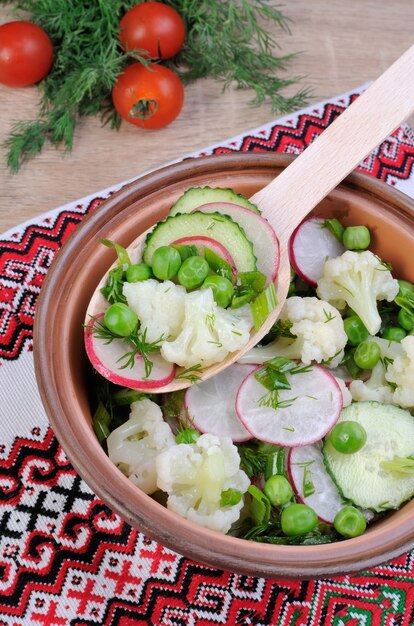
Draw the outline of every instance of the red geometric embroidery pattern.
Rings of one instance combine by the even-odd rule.
[[[0,626],[82,626],[145,626],[149,625],[202,626],[217,624],[268,626],[334,625],[339,626],[412,626],[414,622],[414,556],[408,553],[389,563],[355,576],[316,581],[268,580],[216,570],[182,557],[156,543],[130,527],[97,498],[71,467],[50,428],[45,432],[33,425],[32,436],[16,438],[9,452],[0,444]],[[55,254],[84,216],[102,202],[103,198],[95,198],[87,205],[63,210],[53,218],[49,217],[0,242],[0,355],[4,365],[17,359],[31,339],[37,296]],[[328,104],[227,145],[209,151],[217,154],[234,151],[280,151],[298,154],[336,118],[358,94],[338,102]],[[360,165],[359,169],[390,183],[409,178],[414,164],[414,135],[405,125],[399,129]]]

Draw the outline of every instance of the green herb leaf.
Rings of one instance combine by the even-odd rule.
[[[395,456],[390,460],[385,460],[380,463],[382,469],[388,472],[410,475],[414,473],[414,456],[402,457]]]
[[[202,372],[202,367],[200,363],[185,369],[176,375],[174,379],[184,379],[188,380],[193,383],[194,383],[200,380],[200,376],[199,372]]]
[[[114,241],[103,238],[101,238],[99,242],[108,247],[115,249],[118,258],[118,262],[124,271],[130,264],[131,266],[131,261],[128,253],[126,249]]]
[[[257,524],[265,524],[269,521],[270,517],[271,504],[267,497],[259,488],[254,485],[250,485],[248,489],[251,499],[249,506],[249,512],[253,520]]]

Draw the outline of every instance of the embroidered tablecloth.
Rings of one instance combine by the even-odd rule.
[[[39,397],[35,381],[32,350],[32,331],[36,302],[42,283],[55,254],[78,224],[121,184],[61,207],[16,227],[0,236],[0,625],[25,626],[119,626],[204,626],[216,624],[268,626],[295,626],[332,624],[336,626],[408,626],[414,624],[414,553],[407,553],[392,561],[357,575],[313,581],[269,580],[216,570],[174,553],[132,528],[100,501],[73,469],[50,427]],[[240,151],[277,151],[298,154],[334,120],[360,93],[364,87],[308,108],[182,158]],[[359,165],[359,170],[380,179],[414,197],[414,132],[404,124]]]

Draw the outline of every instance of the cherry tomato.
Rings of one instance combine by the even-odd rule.
[[[140,63],[134,63],[126,68],[118,77],[112,91],[112,97],[114,105],[120,116],[130,123],[141,127],[154,129],[164,127],[175,119],[181,111],[184,99],[184,89],[178,76],[171,70],[161,65],[156,64],[147,68]]]
[[[180,15],[171,7],[159,2],[150,1],[137,5],[128,10],[120,22],[120,44],[126,52],[133,50],[144,50],[148,52],[147,56],[156,59],[166,59],[170,58],[179,52],[183,45],[185,37],[185,25]]]
[[[53,47],[49,36],[38,26],[30,22],[22,21],[14,21],[0,25],[0,83],[13,87],[19,87],[33,85],[45,77],[51,68],[53,60]]]

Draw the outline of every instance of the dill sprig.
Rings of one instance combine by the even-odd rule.
[[[174,377],[177,379],[184,379],[188,380],[192,383],[198,382],[200,379],[200,373],[202,370],[202,364],[197,364],[188,368],[187,368],[180,372]]]
[[[139,353],[144,362],[145,372],[145,378],[148,378],[152,371],[153,363],[147,354],[159,350],[164,337],[162,336],[153,342],[146,341],[146,329],[141,332],[138,328],[129,335],[125,337],[119,335],[110,330],[96,317],[92,317],[93,323],[86,326],[93,334],[97,339],[105,340],[106,345],[116,339],[124,341],[132,349],[126,352],[117,360],[120,364],[120,369],[132,368],[135,363],[136,357]]]
[[[119,129],[120,119],[112,104],[111,92],[117,76],[132,59],[148,64],[141,50],[127,56],[121,49],[118,40],[119,21],[127,10],[138,2],[134,0],[98,0],[86,3],[79,0],[17,0],[13,3],[17,13],[23,10],[25,18],[38,24],[49,34],[54,46],[54,62],[51,72],[39,85],[41,97],[37,119],[17,121],[3,145],[7,151],[7,162],[11,171],[17,171],[23,163],[40,153],[46,140],[68,151],[72,149],[76,124],[79,117],[100,115],[103,123]],[[276,56],[277,43],[263,24],[273,23],[288,33],[288,21],[279,8],[266,0],[168,0],[166,2],[178,11],[186,23],[187,35],[183,50],[168,64],[176,69],[185,83],[208,76],[224,82],[224,88],[233,85],[238,89],[251,89],[255,93],[251,103],[258,105],[269,100],[273,111],[283,113],[299,108],[308,100],[309,92],[304,88],[291,97],[285,97],[280,91],[298,81],[299,77],[279,77],[278,72],[284,72],[295,55]],[[0,0],[3,5],[9,0]]]

